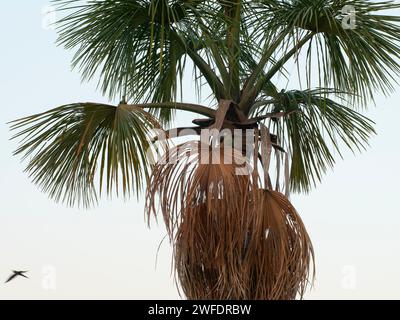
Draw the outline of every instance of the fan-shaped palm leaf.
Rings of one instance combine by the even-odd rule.
[[[321,179],[324,172],[335,164],[334,150],[341,156],[340,140],[353,151],[362,149],[367,145],[369,137],[375,133],[372,121],[346,105],[346,101],[342,99],[340,103],[328,98],[332,95],[344,94],[332,89],[316,89],[304,91],[294,90],[279,93],[280,99],[270,103],[270,107],[262,106],[253,111],[259,115],[273,111],[274,112],[283,111],[291,114],[279,119],[270,120],[270,126],[278,136],[280,145],[288,149],[291,159],[291,190],[296,191],[308,191]]]
[[[40,114],[17,120],[12,123],[12,130],[19,131],[13,138],[22,138],[21,145],[15,152],[30,160],[26,169],[36,184],[54,199],[58,201],[64,201],[71,205],[76,203],[88,206],[97,201],[98,191],[95,184],[99,184],[100,193],[104,184],[109,195],[115,187],[117,193],[122,185],[122,193],[127,196],[132,192],[139,192],[147,177],[149,166],[149,160],[147,151],[151,151],[149,143],[153,128],[157,127],[157,122],[147,113],[140,108],[130,107],[123,105],[116,107],[102,104],[86,103],[75,104],[62,106]]]
[[[59,11],[66,12],[64,17],[58,21],[59,38],[58,42],[68,49],[77,48],[73,62],[73,66],[80,68],[84,79],[91,79],[99,70],[102,90],[112,97],[126,95],[135,102],[145,99],[156,102],[175,94],[177,82],[181,79],[179,65],[181,57],[185,53],[194,58],[196,66],[202,71],[207,79],[215,84],[219,81],[216,76],[206,62],[195,51],[206,46],[198,47],[199,41],[196,35],[193,11],[201,4],[203,12],[209,10],[208,5],[198,1],[183,1],[179,2],[162,0],[134,1],[118,1],[112,0],[87,2],[78,0],[55,0]]]
[[[400,73],[400,47],[398,41],[398,35],[400,34],[399,17],[381,14],[380,11],[400,8],[400,4],[391,1],[345,0],[273,0],[264,2],[260,7],[265,9],[265,19],[261,20],[269,30],[279,30],[286,28],[308,30],[315,33],[313,41],[309,42],[307,70],[309,80],[312,66],[316,67],[322,75],[321,85],[332,86],[338,90],[355,93],[355,97],[361,102],[365,102],[367,98],[373,98],[374,91],[390,92],[394,89],[393,84]],[[278,64],[270,76],[279,71],[282,65]],[[309,50],[315,44],[315,50]],[[282,61],[287,60],[284,55]]]

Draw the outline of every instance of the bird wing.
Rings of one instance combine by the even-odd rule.
[[[5,283],[7,283],[14,279],[17,275],[15,272],[14,274],[13,274],[9,277]]]

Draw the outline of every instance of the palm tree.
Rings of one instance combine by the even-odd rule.
[[[74,103],[14,121],[11,128],[17,131],[14,137],[23,139],[15,153],[28,160],[27,171],[34,182],[54,200],[87,207],[96,203],[101,194],[139,195],[146,184],[146,213],[150,217],[161,212],[174,250],[174,262],[178,283],[188,299],[300,299],[314,276],[314,255],[311,243],[301,219],[289,200],[289,191],[307,193],[335,163],[335,154],[341,156],[343,146],[355,151],[366,147],[370,136],[374,134],[373,122],[356,111],[374,99],[375,92],[390,93],[400,70],[399,57],[400,18],[383,11],[400,8],[399,3],[362,0],[262,0],[258,1],[212,0],[105,0],[97,1],[55,0],[62,17],[57,23],[59,35],[58,43],[68,49],[74,49],[73,67],[78,68],[85,80],[96,78],[104,95],[122,102],[116,106],[97,103]],[[193,68],[193,78],[197,95],[205,85],[211,93],[208,106],[184,102],[182,84],[187,68]],[[192,134],[189,143],[162,144],[165,155],[153,164],[160,141],[160,129],[169,141],[174,141],[174,134]],[[174,117],[188,111],[204,118],[193,120],[194,126],[171,130]],[[231,136],[231,148],[225,135],[212,135],[205,139],[198,139],[206,129],[243,134]],[[299,89],[287,89],[287,83],[293,83],[288,67],[296,67]],[[212,157],[227,153],[233,159],[230,163],[209,161]],[[237,171],[247,167],[245,174]]]

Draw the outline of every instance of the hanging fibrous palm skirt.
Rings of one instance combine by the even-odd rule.
[[[159,206],[163,215],[174,249],[174,261],[177,278],[185,296],[190,299],[294,299],[303,295],[309,280],[310,266],[313,259],[312,245],[300,217],[287,198],[281,192],[259,188],[255,174],[243,174],[243,156],[233,150],[233,163],[203,163],[200,152],[189,154],[181,151],[174,163],[159,163],[154,170],[147,198],[147,213],[157,212],[156,193],[160,197]]]

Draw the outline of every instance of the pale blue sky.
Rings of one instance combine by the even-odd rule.
[[[175,299],[178,295],[170,272],[171,252],[167,241],[161,247],[156,269],[155,262],[157,248],[165,233],[162,227],[147,228],[144,222],[143,201],[103,200],[99,207],[89,211],[68,208],[52,202],[29,181],[18,158],[11,155],[17,144],[9,140],[8,121],[70,102],[89,101],[108,102],[96,91],[95,83],[81,84],[79,74],[70,70],[71,53],[55,46],[55,31],[42,29],[42,10],[49,1],[14,1],[1,3],[0,19],[1,29],[0,89],[2,101],[2,120],[0,124],[0,193],[1,197],[0,216],[0,299],[16,298],[53,299],[68,298]],[[400,152],[399,148],[400,90],[388,99],[377,93],[377,107],[371,106],[366,114],[376,121],[378,134],[371,142],[371,148],[359,156],[345,153],[345,161],[338,161],[334,171],[327,174],[318,188],[308,195],[293,196],[292,201],[303,218],[314,244],[317,258],[317,277],[315,287],[305,298],[335,299],[370,298],[400,298],[400,242],[399,175]],[[12,269],[29,269],[30,280],[20,279],[9,285],[2,284]],[[56,290],[45,290],[43,283],[46,279],[46,266],[53,267],[56,273]],[[184,115],[179,122],[185,122],[190,118]],[[195,101],[194,96],[188,95],[188,100]],[[187,83],[187,90],[194,89]]]

